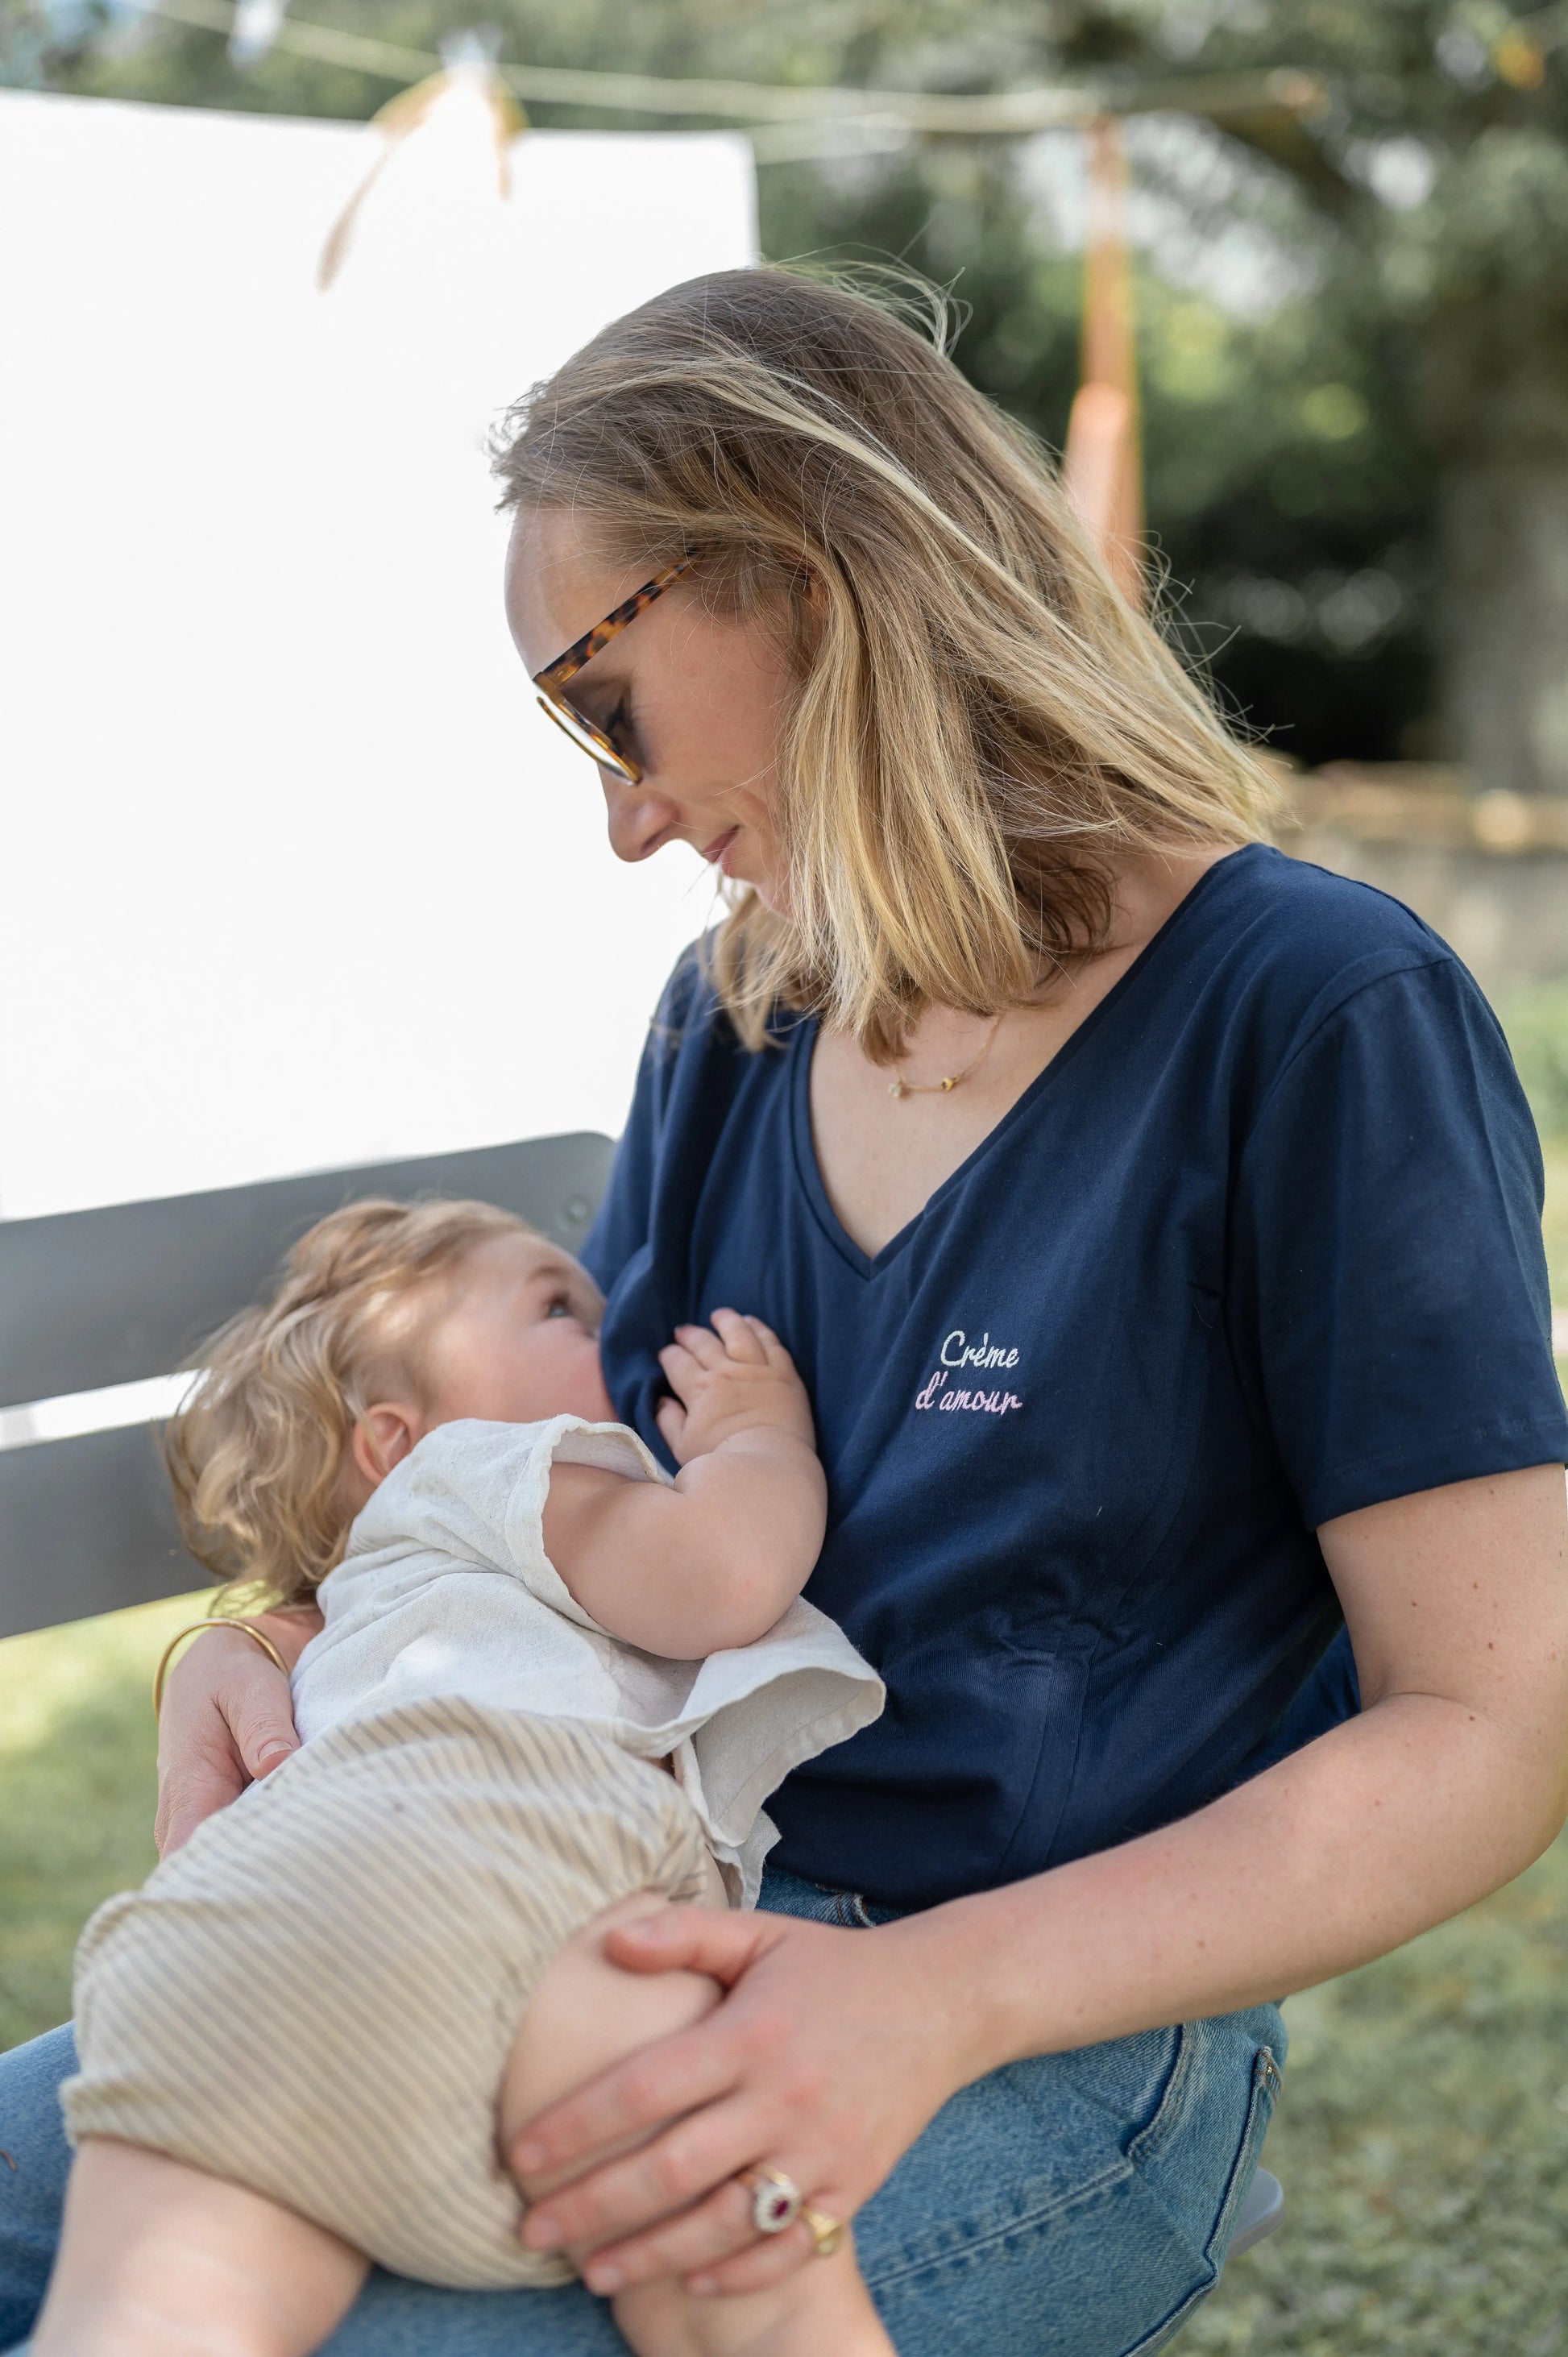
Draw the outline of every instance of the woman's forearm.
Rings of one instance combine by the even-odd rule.
[[[1519,1872],[1552,1840],[1562,1820],[1562,1782],[1522,1756],[1518,1737],[1461,1703],[1406,1694],[1380,1704],[1196,1814],[1158,1832],[1008,1888],[950,1904],[897,1928],[942,1952],[942,1979],[972,1991],[970,2076],[1026,2055],[1075,2047],[1277,1998],[1367,1962],[1476,1900]]]

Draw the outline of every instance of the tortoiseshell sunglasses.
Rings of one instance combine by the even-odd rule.
[[[661,571],[533,677],[541,707],[574,742],[599,765],[631,785],[641,781],[640,765],[616,747],[609,737],[559,693],[603,648],[658,598],[670,585],[693,568],[695,559],[685,556]]]

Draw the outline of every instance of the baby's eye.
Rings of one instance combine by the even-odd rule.
[[[550,1318],[570,1317],[573,1313],[568,1297],[561,1296],[552,1300],[548,1307],[546,1314]]]

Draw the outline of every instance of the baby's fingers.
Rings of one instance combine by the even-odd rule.
[[[753,1321],[727,1308],[718,1308],[713,1312],[713,1325],[730,1361],[759,1365],[766,1363],[767,1354],[763,1336],[757,1330]]]
[[[677,1342],[665,1346],[658,1354],[660,1366],[672,1391],[684,1400],[703,1373],[703,1367],[698,1358],[682,1344]]]
[[[688,1324],[677,1327],[675,1330],[675,1346],[684,1350],[702,1365],[711,1368],[723,1364],[725,1348],[719,1336],[706,1326]]]
[[[776,1333],[761,1319],[748,1314],[745,1322],[760,1340],[765,1357],[769,1363],[793,1369],[793,1363],[791,1356]]]

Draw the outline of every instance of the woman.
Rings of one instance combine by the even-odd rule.
[[[1263,846],[1264,780],[1108,580],[1042,461],[917,333],[854,293],[759,270],[678,287],[608,329],[510,420],[498,467],[516,519],[508,589],[514,636],[552,713],[597,760],[618,856],[692,843],[723,873],[731,912],[705,957],[680,968],[660,1013],[589,1258],[608,1294],[604,1355],[617,1408],[657,1444],[658,1350],[676,1323],[736,1302],[779,1329],[811,1390],[832,1493],[831,1534],[810,1592],[883,1672],[892,1696],[883,1721],[797,1774],[773,1806],[783,1835],[758,1915],[659,1922],[620,1941],[624,1964],[709,1971],[731,1989],[715,2015],[561,2104],[527,2131],[513,2165],[585,2172],[530,2213],[527,2240],[594,2245],[594,2290],[673,2272],[723,2293],[812,2261],[807,2226],[760,2236],[738,2172],[763,2164],[797,2184],[820,2221],[854,2215],[864,2271],[900,2351],[1116,2356],[1161,2347],[1212,2284],[1279,2086],[1279,1996],[1383,1952],[1514,1876],[1555,1835],[1568,1789],[1563,1406],[1550,1361],[1536,1142],[1496,1025],[1463,968],[1408,911]],[[287,1687],[244,1634],[205,1634],[170,1682],[161,1822],[166,1846],[292,1747]],[[608,2312],[581,2290],[479,2301],[378,2278],[330,2347],[346,2357],[612,2351]],[[68,2065],[63,2032],[4,2066],[15,2316],[25,2330],[61,2169],[48,2093]],[[1312,1714],[1311,1680],[1343,1616],[1361,1683],[1359,1715]],[[308,1628],[269,1623],[291,1654]]]

